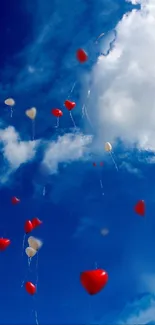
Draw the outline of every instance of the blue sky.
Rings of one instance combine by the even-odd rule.
[[[0,21],[1,33],[0,74],[1,78],[0,89],[1,106],[0,115],[0,146],[1,150],[0,169],[0,201],[1,211],[0,236],[11,238],[12,244],[1,256],[0,298],[1,304],[0,318],[2,324],[35,324],[34,310],[37,310],[39,324],[151,324],[155,321],[154,311],[155,305],[154,249],[155,245],[154,232],[155,227],[154,208],[155,200],[154,171],[155,133],[154,129],[155,111],[154,88],[155,72],[154,64],[155,38],[154,34],[155,22],[155,0],[127,2],[123,0],[113,1],[98,0],[86,2],[79,0],[61,2],[57,1],[8,1],[2,4]],[[44,225],[33,231],[33,235],[43,240],[44,244],[40,251],[37,272],[35,256],[29,271],[26,254],[22,255],[23,228],[25,221],[36,217],[42,219]],[[109,275],[109,281],[104,290],[95,296],[89,296],[80,285],[79,277],[81,271],[95,269],[96,266],[105,269]],[[34,301],[20,285],[24,279],[35,283],[38,274],[38,291]],[[37,107],[37,116],[35,122],[35,140],[31,142],[32,132],[32,124],[25,114],[25,110],[33,106]],[[76,60],[75,52],[80,46],[87,51],[90,60],[81,66]],[[77,129],[74,128],[68,112],[63,105],[68,96],[77,104],[72,113]],[[146,217],[142,218],[134,213],[134,206],[137,201],[142,199],[146,202]],[[60,127],[56,130],[56,121],[49,111],[56,107],[61,108],[64,114],[60,121]],[[118,173],[110,157],[104,151],[104,145],[106,141],[111,142],[118,169]],[[7,97],[13,97],[16,102],[12,119],[9,110],[3,102]],[[22,202],[16,206],[11,205],[11,196],[18,196]],[[105,35],[96,46],[94,42],[103,31]],[[100,235],[103,228],[110,230],[107,236]],[[103,192],[100,185],[100,179],[103,185]],[[103,160],[104,166],[99,165]],[[43,197],[44,186],[46,191]],[[95,161],[97,166],[93,167]]]

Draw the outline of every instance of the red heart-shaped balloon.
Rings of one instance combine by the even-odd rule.
[[[134,208],[135,212],[140,215],[143,216],[145,215],[145,204],[144,200],[139,200],[141,201],[138,201]]]
[[[29,220],[27,220],[24,225],[24,229],[26,234],[27,234],[33,230],[33,226],[31,221]]]
[[[4,250],[10,245],[11,241],[8,239],[4,238],[0,238],[0,250],[3,251]]]
[[[107,272],[101,269],[95,269],[97,270],[93,270],[82,272],[80,276],[80,281],[82,285],[89,294],[92,295],[96,294],[102,290],[106,284],[108,280],[108,276]]]
[[[75,107],[76,103],[74,102],[69,101],[71,100],[66,100],[64,103],[65,107],[70,111]]]
[[[34,295],[36,292],[36,286],[31,282],[26,282],[25,284],[25,288],[27,292],[31,295]]]
[[[16,197],[12,197],[11,201],[13,205],[15,205],[19,203],[20,203],[20,199],[19,199]]]
[[[88,56],[86,52],[82,49],[78,49],[76,53],[76,56],[79,62],[82,63],[86,62],[88,60]]]
[[[61,110],[57,108],[53,109],[52,108],[51,112],[54,116],[58,118],[63,116],[63,114]]]
[[[39,226],[43,223],[40,219],[36,218],[33,218],[31,221],[33,228],[33,229]]]

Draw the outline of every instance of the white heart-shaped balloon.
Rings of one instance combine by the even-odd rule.
[[[32,236],[31,235],[28,239],[28,243],[30,247],[37,251],[42,247],[43,243],[42,241]]]
[[[9,98],[5,100],[4,103],[8,106],[14,106],[15,104],[15,102],[13,98]]]
[[[31,107],[33,108],[26,110],[25,114],[31,119],[34,120],[36,116],[37,112],[36,108],[35,107]]]
[[[31,258],[35,256],[37,252],[36,250],[31,247],[27,247],[25,250],[25,252],[29,258]]]

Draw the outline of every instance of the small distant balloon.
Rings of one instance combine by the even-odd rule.
[[[106,152],[108,152],[111,156],[111,158],[117,171],[118,171],[118,167],[115,160],[113,156],[112,150],[112,146],[110,142],[106,142],[105,144],[105,148],[104,146]]]
[[[95,162],[93,162],[93,166],[96,167],[97,165],[97,163]],[[100,163],[101,168],[104,164],[103,162],[100,162]]]
[[[11,107],[15,105],[15,100],[13,98],[9,98],[4,101],[4,102],[6,105]]]
[[[57,108],[53,109],[52,108],[51,112],[54,116],[58,118],[63,116],[63,114],[61,110]]]
[[[143,200],[139,200],[135,206],[134,208],[135,212],[141,216],[145,216],[145,201]]]
[[[108,142],[106,142],[105,145],[105,151],[107,152],[111,152],[112,150],[112,145]]]
[[[10,239],[2,238],[0,238],[0,251],[4,251],[10,244],[11,243]]]
[[[27,110],[26,111],[25,113],[27,117],[28,117],[32,120],[34,120],[36,118],[37,110],[35,107],[33,107]]]
[[[4,103],[8,106],[10,107],[11,111],[11,119],[13,115],[13,107],[15,104],[15,100],[13,98],[9,98],[5,100]]]
[[[82,49],[78,49],[76,53],[77,60],[81,63],[83,63],[87,61],[88,60],[88,56],[86,52]]]
[[[70,111],[76,106],[76,103],[69,100],[66,100],[64,103],[65,107]]]
[[[34,295],[36,292],[36,286],[31,282],[26,282],[25,284],[25,288],[27,292],[31,295]]]
[[[19,203],[20,203],[20,199],[14,196],[15,197],[12,197],[11,201],[13,205],[15,205]]]
[[[102,230],[101,228],[101,235],[105,236],[109,234],[109,230],[107,228],[103,228]]]

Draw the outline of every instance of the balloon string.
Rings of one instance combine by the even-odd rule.
[[[36,310],[33,312],[35,313],[35,317],[36,325],[39,325],[38,319],[38,315]]]
[[[90,94],[90,90],[88,90],[87,96],[86,103],[83,104],[82,109],[82,119],[86,114],[85,110],[88,99]]]
[[[21,288],[22,288],[27,278],[28,273],[29,269],[27,269],[26,274],[23,281],[22,280]]]
[[[24,234],[22,246],[22,255],[23,257],[25,243],[26,234]]]
[[[98,268],[97,263],[96,261],[95,263],[95,269],[97,269]]]
[[[36,289],[37,289],[39,277],[38,276],[38,262],[39,256],[37,251],[37,255],[36,266]]]
[[[11,119],[13,115],[13,108],[11,106]]]
[[[34,141],[35,133],[35,120],[32,120],[32,141]]]
[[[90,118],[88,114],[87,107],[86,107],[88,100],[90,96],[90,90],[88,90],[86,104],[83,105],[82,110],[82,115],[84,116],[85,115],[92,129],[93,129],[93,126]]]
[[[43,190],[43,196],[45,196],[46,192],[46,187],[44,185]]]
[[[115,167],[118,172],[118,168],[116,163],[113,157],[112,152],[110,152],[111,157]]]
[[[82,109],[82,119],[85,115],[85,104],[83,104]]]
[[[60,127],[59,126],[59,117],[57,117],[57,121],[56,128]]]
[[[92,306],[91,301],[89,301],[89,310],[88,314],[90,317],[90,319],[88,323],[89,324],[91,325],[93,321],[93,317]]]
[[[30,266],[32,258],[30,257],[28,257],[28,266],[30,269]]]
[[[70,113],[70,117],[74,126],[74,128],[77,128],[74,120],[71,112]]]
[[[100,180],[100,186],[102,191],[102,195],[104,195],[103,188],[103,184],[101,178]]]
[[[35,317],[36,325],[39,325],[38,318],[38,316],[36,308],[35,298],[33,295],[34,307],[34,313]]]
[[[89,116],[88,113],[86,106],[85,107],[85,114],[90,125],[93,130],[93,126]]]
[[[68,100],[69,99],[74,89],[77,82],[75,81],[68,96]]]

